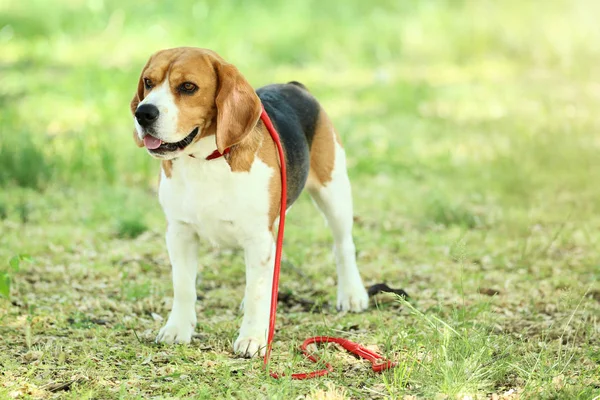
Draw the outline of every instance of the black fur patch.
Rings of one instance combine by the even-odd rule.
[[[287,207],[291,206],[301,193],[307,179],[310,165],[310,149],[320,111],[320,107],[317,101],[306,89],[303,85],[297,82],[291,82],[287,84],[273,84],[258,89],[257,93],[263,104],[266,111],[278,132],[285,152],[287,172]]]
[[[303,89],[308,91],[307,87],[301,83],[296,81],[291,81],[287,83],[290,84],[291,84],[299,87]]]

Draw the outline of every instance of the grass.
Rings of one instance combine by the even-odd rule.
[[[11,291],[8,299],[0,297],[0,398],[366,398],[481,398],[590,399],[600,395],[600,141],[597,111],[600,107],[598,2],[590,0],[540,2],[431,0],[416,1],[272,2],[152,2],[63,0],[0,2],[0,279]],[[339,314],[328,308],[336,299],[330,234],[307,197],[301,197],[289,216],[281,290],[320,305],[312,313],[292,303],[281,306],[273,360],[274,368],[286,372],[313,369],[294,350],[304,338],[320,333],[341,336],[372,346],[399,363],[398,368],[376,376],[366,364],[330,346],[319,351],[336,369],[329,377],[308,381],[272,380],[263,373],[260,361],[236,359],[231,350],[241,319],[238,309],[244,286],[243,258],[239,252],[214,249],[205,244],[201,250],[197,335],[189,346],[160,346],[152,341],[168,314],[172,294],[169,266],[163,235],[165,224],[156,196],[157,163],[132,143],[129,104],[142,65],[153,51],[182,44],[213,48],[238,67],[255,86],[296,79],[309,87],[327,108],[344,140],[354,192],[358,260],[366,285],[384,282],[410,293],[410,302],[379,294],[366,315]],[[9,260],[27,260],[14,268]]]

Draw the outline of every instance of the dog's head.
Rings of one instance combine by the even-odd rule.
[[[215,133],[216,148],[221,152],[243,140],[255,126],[260,116],[261,110],[260,101],[254,90],[235,67],[210,50],[194,48],[176,48],[156,52],[149,60],[143,69],[131,105],[135,125],[134,138],[139,147],[145,147],[152,156],[163,159],[172,159],[186,153],[187,149],[201,138]]]

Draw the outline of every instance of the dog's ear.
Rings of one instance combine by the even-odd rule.
[[[143,76],[146,69],[150,61],[149,61],[143,68],[138,81],[137,89],[130,103],[131,114],[135,116],[135,112],[139,104],[144,98],[144,87]],[[144,143],[139,137],[136,129],[134,127],[133,133],[133,137],[135,142],[138,147],[144,147]]]
[[[215,64],[215,69],[217,74],[218,82],[216,97],[215,101],[217,109],[216,142],[218,151],[222,153],[228,148],[242,141],[251,131],[256,125],[260,116],[262,109],[260,100],[252,87],[241,74],[236,67],[232,65],[219,60]]]

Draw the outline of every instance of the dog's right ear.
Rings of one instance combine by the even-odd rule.
[[[143,78],[144,72],[150,63],[150,59],[143,68],[139,78],[136,92],[133,97],[130,103],[131,114],[135,117],[135,113],[139,104],[144,98],[144,87]],[[144,147],[144,143],[139,137],[136,129],[134,127],[133,133],[133,137],[135,142],[138,147]]]
[[[223,154],[226,149],[242,141],[252,130],[256,125],[260,117],[262,109],[261,103],[259,98],[255,91],[238,70],[235,66],[218,59],[214,63],[218,81],[218,87],[215,101],[217,112],[216,143],[218,151]]]

